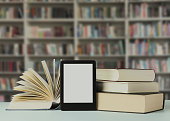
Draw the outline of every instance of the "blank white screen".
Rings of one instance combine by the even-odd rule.
[[[91,64],[64,64],[64,103],[92,103],[93,101],[93,65]]]

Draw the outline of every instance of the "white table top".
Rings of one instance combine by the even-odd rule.
[[[9,103],[5,102],[0,103],[0,121],[170,121],[170,100],[165,102],[165,109],[160,111],[159,111],[146,114],[125,113],[115,112],[96,111],[69,111],[51,110],[42,110],[36,111],[38,110],[32,111],[9,111],[5,110],[7,107]]]

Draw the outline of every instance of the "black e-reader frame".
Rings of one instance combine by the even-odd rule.
[[[90,110],[96,110],[96,62],[93,60],[63,60],[62,62],[61,60],[60,70],[61,68],[60,73],[60,95],[61,93],[60,97],[60,101],[61,109],[63,111],[73,111]],[[67,103],[69,102],[65,103],[64,100],[64,80],[65,82],[64,75],[64,65],[66,65],[67,64],[92,64],[92,71],[89,72],[92,72],[92,99],[93,101],[89,103],[90,102],[85,103],[87,102],[79,103],[80,102],[73,103],[75,102]],[[88,90],[88,87],[87,88]]]

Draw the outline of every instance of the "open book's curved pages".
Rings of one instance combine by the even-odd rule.
[[[56,70],[56,63],[54,58],[53,63],[53,76],[51,76],[49,70],[45,61],[42,61],[42,64],[47,81],[46,81],[36,72],[33,69],[29,68],[27,72],[26,70],[21,77],[20,75],[21,80],[17,82],[20,85],[18,86],[17,86],[13,89],[15,90],[23,92],[24,93],[17,94],[12,97],[12,101],[10,103],[8,107],[9,111],[11,109],[32,109],[54,109],[58,107],[60,102],[60,75],[59,70],[60,72],[60,67],[58,63],[57,68]],[[57,78],[56,76],[56,72],[58,72],[57,74]]]

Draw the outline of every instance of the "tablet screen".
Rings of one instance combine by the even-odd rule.
[[[93,101],[93,64],[64,64],[64,83],[63,82],[64,90],[64,98],[63,102],[66,103],[92,103]]]

